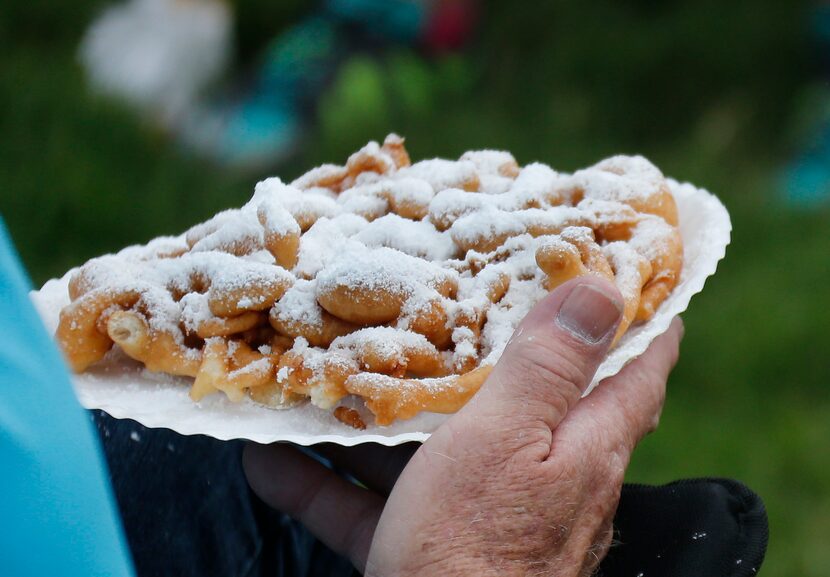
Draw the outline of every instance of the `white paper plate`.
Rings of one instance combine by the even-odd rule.
[[[409,441],[424,441],[448,416],[428,413],[385,427],[371,425],[363,432],[340,423],[329,413],[309,404],[283,411],[267,409],[247,400],[237,404],[229,401],[222,395],[213,395],[195,404],[188,397],[189,380],[151,373],[114,349],[105,360],[83,374],[73,376],[77,396],[84,407],[104,410],[115,418],[131,418],[148,427],[165,427],[183,434],[204,434],[220,439],[247,439],[262,443],[288,441],[304,445],[329,442],[350,446],[361,443],[374,442],[390,446]],[[693,295],[701,291],[707,278],[713,274],[730,241],[731,223],[726,209],[714,195],[690,185],[669,181],[677,203],[684,248],[684,264],[679,284],[648,323],[629,330],[599,368],[589,390],[601,380],[617,373],[626,364],[644,352],[653,339],[667,330],[673,317],[685,311]],[[33,291],[31,297],[48,329],[54,333],[60,309],[68,303],[67,285],[71,271],[61,279],[50,280],[38,291]]]

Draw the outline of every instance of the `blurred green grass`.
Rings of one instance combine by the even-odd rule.
[[[291,178],[319,162],[337,162],[366,141],[394,130],[406,136],[413,157],[456,156],[466,149],[487,147],[511,149],[521,162],[541,160],[568,171],[617,152],[644,153],[670,175],[709,189],[721,197],[733,217],[733,241],[718,271],[684,316],[687,330],[680,363],[672,376],[661,428],[641,445],[630,468],[628,481],[659,483],[690,476],[726,476],[743,480],[765,498],[769,511],[772,539],[763,575],[830,576],[830,371],[830,211],[796,212],[779,203],[775,176],[793,148],[795,108],[813,73],[806,36],[806,2],[746,1],[597,2],[590,4],[560,0],[520,8],[510,3],[488,3],[477,43],[465,54],[426,61],[408,49],[351,58],[322,98],[302,152],[269,172]],[[222,209],[244,203],[260,175],[229,172],[189,157],[117,104],[88,95],[75,58],[76,43],[101,2],[60,3],[37,0],[10,2],[0,13],[0,208],[36,285],[98,254],[182,230]],[[240,3],[239,30],[243,55],[254,55],[258,46],[303,11],[302,3]]]

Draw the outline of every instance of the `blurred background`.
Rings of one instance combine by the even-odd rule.
[[[521,163],[539,160],[567,172],[616,153],[643,153],[670,175],[716,192],[731,212],[734,238],[720,269],[684,315],[687,331],[679,364],[671,379],[662,425],[637,451],[627,481],[659,484],[683,477],[722,476],[743,480],[763,497],[769,510],[771,536],[764,576],[830,576],[830,265],[830,6],[808,0],[674,0],[497,2],[385,0],[288,1],[132,0],[128,2],[13,0],[0,8],[0,209],[36,286],[93,256],[183,230],[222,209],[244,204],[258,179],[274,173],[289,179],[322,162],[343,162],[350,151],[393,130],[405,136],[412,157],[457,156],[469,148],[510,149]]]

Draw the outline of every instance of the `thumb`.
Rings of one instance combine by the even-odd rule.
[[[516,427],[531,421],[541,421],[554,430],[573,405],[580,399],[611,344],[623,310],[623,300],[614,285],[601,277],[585,276],[563,284],[537,304],[516,329],[501,358],[480,391],[470,403],[468,417],[507,419]]]

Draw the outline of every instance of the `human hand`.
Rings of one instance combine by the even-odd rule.
[[[594,570],[610,545],[612,521],[624,475],[633,448],[644,435],[656,426],[664,399],[666,378],[676,361],[683,330],[679,319],[640,357],[583,399],[579,400],[611,343],[623,302],[612,285],[598,278],[580,278],[565,284],[537,304],[521,324],[496,367],[479,393],[416,451],[395,483],[397,472],[411,454],[412,447],[397,447],[383,460],[375,460],[379,447],[356,447],[353,472],[370,490],[349,483],[318,463],[284,445],[248,446],[243,463],[252,487],[266,502],[298,519],[334,550],[347,555],[367,576],[448,575],[585,575]],[[333,453],[341,462],[346,448]],[[395,484],[388,499],[382,494]]]

